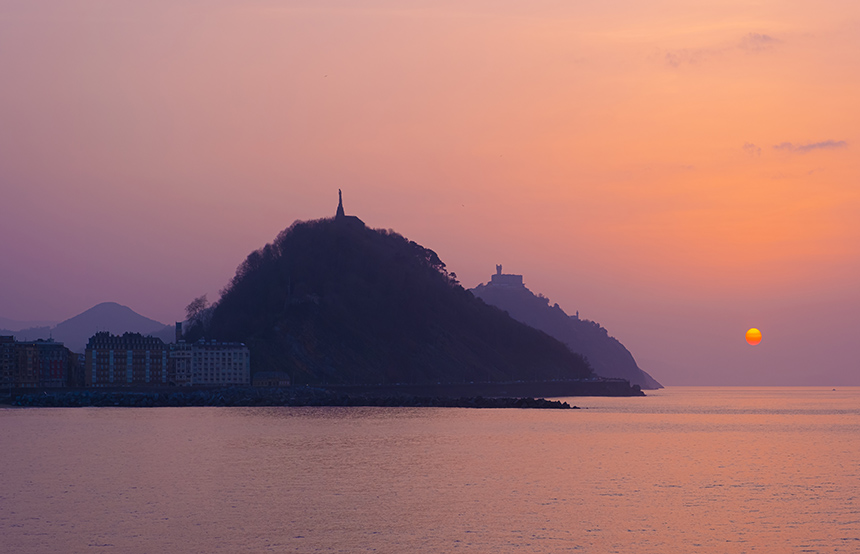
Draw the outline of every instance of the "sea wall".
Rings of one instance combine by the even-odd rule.
[[[572,409],[566,402],[529,398],[498,398],[421,396],[405,394],[369,395],[341,392],[311,387],[259,388],[230,388],[162,391],[90,390],[30,392],[11,396],[11,405],[22,407],[166,407],[205,406],[364,406],[391,407],[454,407],[477,408],[539,408]]]
[[[480,396],[485,397],[514,397],[551,398],[593,396],[628,397],[645,395],[638,385],[630,385],[629,381],[620,379],[598,379],[596,380],[569,380],[525,382],[488,382],[484,383],[438,384],[346,385],[332,385],[325,387],[331,390],[350,394],[375,395],[419,395],[447,397],[451,398]]]

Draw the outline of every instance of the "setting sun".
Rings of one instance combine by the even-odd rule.
[[[747,342],[751,345],[758,345],[762,339],[762,335],[761,331],[756,328],[750,328],[746,333],[745,337]]]

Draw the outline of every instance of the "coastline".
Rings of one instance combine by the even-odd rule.
[[[0,405],[20,407],[74,407],[97,406],[137,407],[226,406],[370,406],[433,407],[508,408],[572,408],[565,402],[546,399],[593,396],[614,397],[645,396],[640,387],[619,379],[596,379],[523,382],[449,383],[445,384],[334,385],[279,387],[246,387],[188,388],[184,387],[136,388],[121,387],[92,389],[16,389],[0,399]]]
[[[589,380],[520,381],[500,382],[447,383],[426,384],[352,385],[324,385],[323,388],[338,392],[373,396],[384,395],[405,395],[436,396],[452,398],[463,397],[509,397],[558,398],[599,396],[619,397],[646,396],[638,385],[632,385],[625,379],[598,378]]]
[[[19,394],[6,399],[10,407],[201,407],[253,407],[276,406],[299,407],[305,406],[378,407],[439,407],[484,408],[580,409],[563,401],[523,397],[493,397],[473,396],[453,397],[401,394],[365,394],[347,393],[315,387],[290,387],[276,388],[230,387],[213,389],[150,391],[104,390],[59,390]]]

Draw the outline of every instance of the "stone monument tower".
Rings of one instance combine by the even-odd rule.
[[[342,201],[342,192],[340,188],[338,192],[339,194],[339,201],[335,218],[338,219],[345,217],[345,214]]]

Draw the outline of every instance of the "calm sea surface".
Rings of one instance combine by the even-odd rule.
[[[646,398],[575,398],[582,410],[485,410],[429,408],[154,408],[0,409],[0,553],[92,552],[104,553],[215,552],[616,552],[629,553],[860,552],[860,388],[675,388],[650,393]]]

